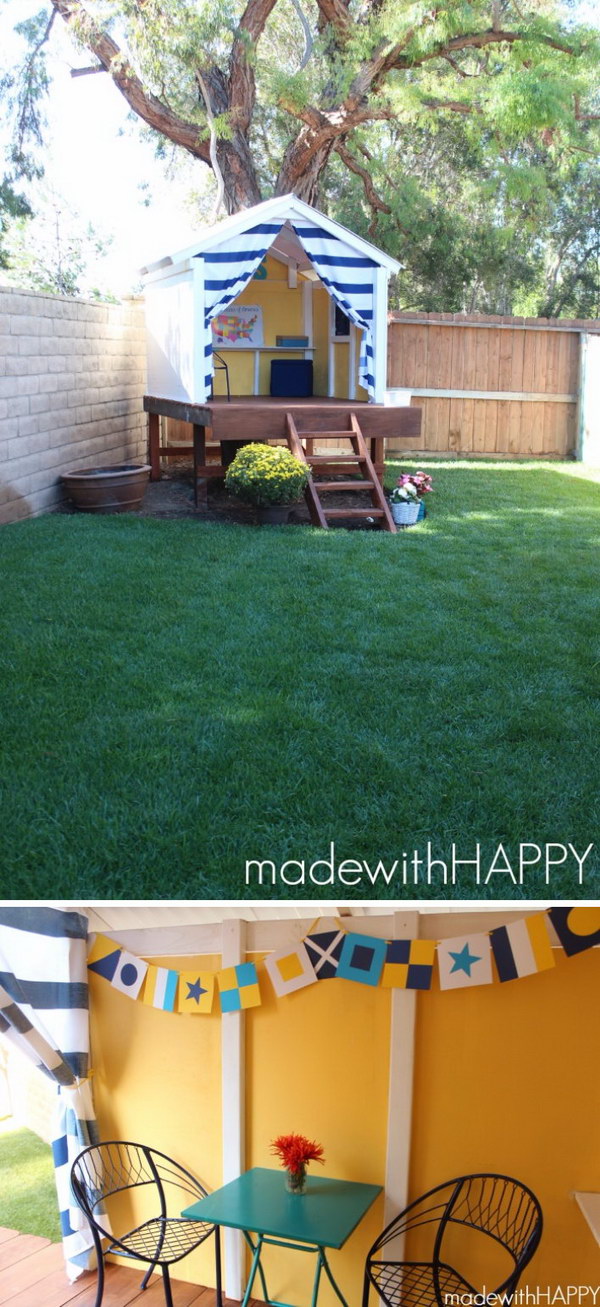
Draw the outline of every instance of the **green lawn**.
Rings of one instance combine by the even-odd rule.
[[[25,1128],[0,1132],[0,1227],[13,1229],[23,1234],[33,1234],[57,1241],[61,1240],[61,1235],[51,1150],[38,1136]]]
[[[394,536],[377,532],[245,527],[178,520],[54,515],[4,528],[0,533],[1,568],[2,860],[0,895],[26,897],[480,897],[598,897],[600,883],[598,772],[600,729],[600,485],[572,465],[431,462],[436,494],[426,523]],[[245,885],[245,861],[324,860],[333,840],[336,866],[345,858],[397,866],[393,881],[302,885],[300,867],[287,868],[288,884]],[[546,879],[540,865],[515,886],[519,844],[572,844],[580,855],[594,842],[580,886],[573,855]],[[456,886],[444,885],[439,867],[428,881],[402,883],[402,854],[426,858],[429,840],[433,857],[473,859],[481,845],[481,885],[472,865],[459,870]],[[503,842],[513,873],[488,870],[499,844]]]

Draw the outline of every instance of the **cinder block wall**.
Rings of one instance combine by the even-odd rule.
[[[146,422],[141,403],[145,388],[145,343],[143,303],[132,299],[116,306],[4,288],[0,292],[0,524],[57,509],[64,497],[59,479],[61,473],[76,469],[146,458]]]

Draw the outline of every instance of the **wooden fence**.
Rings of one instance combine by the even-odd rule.
[[[436,453],[493,455],[499,457],[566,456],[577,451],[581,415],[579,409],[582,339],[600,331],[599,321],[506,318],[472,315],[392,313],[388,341],[388,387],[410,389],[413,403],[423,409],[422,437],[415,448]],[[388,441],[388,449],[401,448],[400,442]]]
[[[411,403],[422,408],[422,434],[418,441],[387,440],[388,453],[420,451],[439,454],[505,457],[564,457],[574,454],[592,462],[600,457],[600,371],[596,363],[600,333],[599,320],[533,319],[472,315],[391,313],[388,338],[388,387],[411,391]],[[168,442],[188,441],[192,434],[185,424],[167,419]]]

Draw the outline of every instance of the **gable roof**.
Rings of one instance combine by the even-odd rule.
[[[163,267],[178,264],[212,249],[227,240],[262,222],[275,219],[309,221],[316,222],[322,229],[344,241],[359,252],[390,272],[398,272],[401,265],[394,259],[364,239],[292,194],[274,197],[231,216],[213,226],[201,229],[194,244],[146,267],[141,272],[150,273]]]

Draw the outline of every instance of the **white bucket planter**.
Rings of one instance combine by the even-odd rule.
[[[414,501],[395,502],[390,505],[393,519],[396,525],[408,526],[416,523],[419,513],[419,503],[418,499]]]

